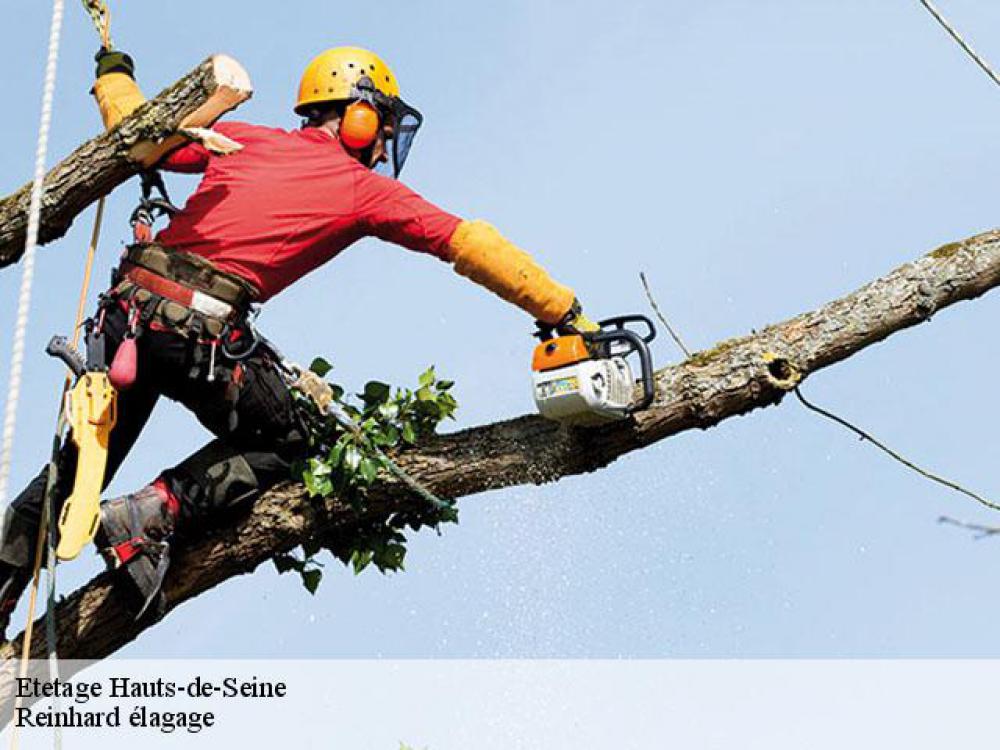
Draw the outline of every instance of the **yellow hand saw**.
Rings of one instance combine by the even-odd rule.
[[[73,560],[95,536],[100,518],[100,498],[106,469],[110,434],[117,420],[117,394],[106,372],[89,367],[64,337],[57,336],[50,341],[46,349],[47,353],[62,360],[74,374],[76,382],[66,395],[64,407],[64,417],[71,430],[71,437],[78,450],[77,468],[72,492],[64,504],[58,520],[59,541],[56,550],[58,560]]]

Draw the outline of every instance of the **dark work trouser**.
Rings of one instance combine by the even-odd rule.
[[[216,438],[184,461],[160,475],[181,505],[176,529],[180,535],[241,504],[290,475],[290,464],[304,453],[308,440],[296,414],[293,400],[275,366],[261,348],[242,361],[243,379],[234,399],[230,376],[235,363],[216,351],[215,380],[208,380],[209,345],[170,331],[145,330],[137,341],[138,365],[136,384],[118,394],[118,421],[111,434],[104,486],[108,485],[139,436],[161,394],[187,407]],[[48,470],[47,466],[16,498],[6,512],[0,546],[0,562],[19,569],[32,565]],[[72,487],[77,458],[75,446],[68,439],[60,451],[58,484],[56,494],[57,514]],[[104,324],[107,360],[111,361],[127,330],[127,314],[116,305],[108,308]]]

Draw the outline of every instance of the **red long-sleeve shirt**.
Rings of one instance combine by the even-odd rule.
[[[205,174],[184,207],[157,236],[157,241],[170,248],[196,254],[212,261],[218,268],[246,279],[260,291],[260,301],[267,300],[362,237],[374,236],[451,262],[450,239],[461,219],[438,208],[396,180],[369,171],[350,156],[332,134],[316,127],[289,131],[236,122],[217,123],[214,129],[242,144],[243,150],[227,156],[215,156],[194,142],[174,152],[160,165],[171,171]]]

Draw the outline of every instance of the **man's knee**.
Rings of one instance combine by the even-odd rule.
[[[206,446],[175,467],[162,473],[162,479],[171,493],[179,499],[181,523],[185,525],[192,520],[206,518],[236,507],[250,500],[288,474],[289,464],[275,454],[267,453],[243,453],[223,441],[217,440]]]

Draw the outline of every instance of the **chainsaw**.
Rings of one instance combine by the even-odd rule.
[[[607,319],[599,322],[600,330],[592,332],[561,334],[555,327],[541,326],[536,334],[542,341],[535,348],[532,362],[535,403],[542,416],[568,425],[593,426],[626,419],[635,412],[648,408],[655,396],[655,389],[652,357],[648,345],[657,335],[651,320],[641,315],[627,315]],[[636,383],[628,357],[636,355],[640,367],[642,392],[637,401],[634,397]],[[641,324],[646,330],[641,334],[629,328],[629,324]]]

